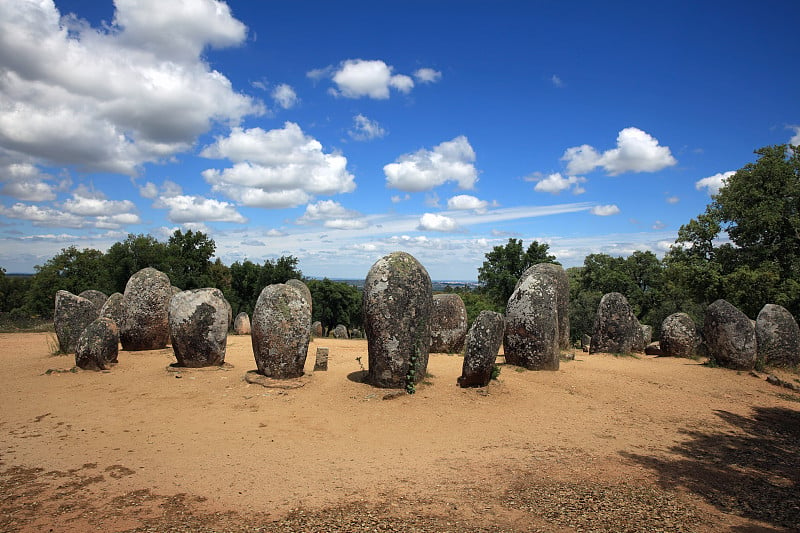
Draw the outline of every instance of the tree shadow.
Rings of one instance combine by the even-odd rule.
[[[715,413],[730,426],[722,430],[707,431],[683,430],[688,440],[669,449],[679,457],[652,457],[625,452],[624,456],[654,470],[660,476],[659,483],[666,487],[683,486],[724,512],[762,521],[771,525],[795,531],[800,525],[800,412],[784,408],[756,407],[751,418],[724,411]]]

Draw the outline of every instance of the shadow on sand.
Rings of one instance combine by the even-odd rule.
[[[761,521],[775,527],[796,531],[800,524],[800,411],[784,408],[762,408],[754,408],[752,416],[748,417],[724,411],[716,411],[717,415],[728,425],[724,428],[707,431],[685,430],[686,441],[669,449],[678,457],[655,457],[626,453],[626,457],[654,470],[659,476],[659,482],[666,487],[682,486],[700,496],[723,512]],[[739,529],[743,533],[754,529]]]

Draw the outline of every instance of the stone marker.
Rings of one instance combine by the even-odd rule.
[[[659,344],[663,356],[682,357],[691,357],[697,354],[702,339],[697,330],[696,324],[688,314],[680,312],[667,316],[662,323]]]
[[[457,380],[458,385],[464,388],[469,387],[483,387],[489,385],[499,349],[502,343],[505,326],[503,315],[492,311],[485,310],[480,312],[466,336],[465,353],[462,368],[462,374]]]
[[[238,335],[249,335],[251,332],[251,324],[249,316],[246,312],[240,312],[236,317],[233,325],[234,333]]]
[[[646,345],[642,327],[623,294],[615,292],[604,294],[600,302],[595,320],[589,353],[595,353],[600,352],[626,354],[643,351]]]
[[[254,354],[258,373],[277,379],[295,378],[302,376],[310,339],[311,305],[298,289],[286,284],[275,284],[264,287],[257,301],[253,314],[251,326],[251,335]]]
[[[130,278],[126,286],[122,302],[122,324],[119,325],[122,348],[129,351],[161,349],[166,347],[170,336],[168,317],[169,302],[172,296],[172,286],[167,275],[153,268],[148,267],[137,272]]]
[[[550,274],[542,270],[528,269],[521,278],[507,303],[505,323],[505,334],[503,342],[506,363],[534,370],[559,370],[559,330],[557,296],[557,286]]]
[[[221,290],[214,288],[203,288],[183,291],[171,297],[169,309],[170,338],[177,361],[177,366],[196,368],[222,365],[225,359],[229,314],[229,308]]]
[[[98,290],[91,289],[80,292],[77,296],[90,300],[94,304],[99,313],[108,298],[106,294]]]
[[[55,294],[54,326],[61,353],[74,353],[78,340],[84,329],[98,317],[98,311],[94,303],[87,299],[75,295],[67,291],[60,290]]]
[[[558,347],[562,350],[567,350],[571,348],[570,339],[570,328],[569,313],[570,291],[569,280],[565,270],[559,265],[552,263],[538,263],[528,268],[522,275],[517,283],[517,286],[526,275],[533,272],[537,272],[541,275],[548,276],[555,285],[556,295],[556,301],[558,316]]]
[[[109,318],[100,317],[88,325],[82,333],[77,343],[75,358],[75,364],[80,368],[88,370],[104,370],[109,368],[111,364],[118,363],[119,331],[115,322]]]
[[[775,366],[794,366],[800,364],[800,329],[792,314],[782,306],[774,304],[766,304],[760,311],[756,321],[756,333],[758,358],[767,364]]]
[[[394,252],[373,263],[366,277],[363,295],[364,328],[368,343],[368,372],[367,381],[375,386],[385,388],[405,388],[411,392],[414,384],[424,379],[427,368],[430,341],[432,300],[432,284],[427,271],[413,256],[404,252]]]
[[[709,357],[723,367],[741,370],[750,370],[754,368],[756,360],[756,339],[755,330],[749,318],[742,312],[724,299],[719,299],[711,304],[706,310],[703,329]]]
[[[343,324],[339,324],[333,329],[333,334],[334,338],[339,339],[349,339],[349,334],[346,326],[342,325]]]
[[[311,329],[311,333],[313,337],[318,338],[323,337],[324,333],[322,325],[320,321],[316,321],[312,323]]]
[[[100,310],[100,317],[108,318],[114,321],[118,328],[119,328],[122,322],[122,303],[123,297],[122,293],[112,293],[105,302]]]
[[[463,349],[467,331],[467,314],[465,305],[461,297],[456,293],[434,294],[431,323],[431,341],[430,352],[437,353],[460,353]]]
[[[293,278],[288,280],[284,283],[298,290],[306,300],[313,314],[313,299],[310,290],[306,284],[302,281],[298,279]]]
[[[329,348],[325,347],[317,347],[316,352],[316,356],[315,360],[314,371],[328,371],[328,362]]]

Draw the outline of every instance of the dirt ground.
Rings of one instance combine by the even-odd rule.
[[[255,368],[249,336],[228,337],[227,369],[174,371],[172,349],[120,353],[118,366],[106,372],[72,371],[73,356],[51,356],[52,333],[0,334],[0,531],[46,532],[123,531],[639,531],[800,531],[800,393],[766,383],[765,376],[710,367],[685,359],[577,354],[556,372],[533,372],[502,364],[499,379],[481,390],[456,387],[462,361],[459,355],[431,354],[428,378],[413,395],[394,395],[361,382],[368,355],[365,340],[318,339],[310,346],[305,375],[293,389],[267,388],[244,381],[245,372]],[[312,373],[317,346],[329,347],[329,371]],[[800,384],[798,373],[782,372],[784,380]]]

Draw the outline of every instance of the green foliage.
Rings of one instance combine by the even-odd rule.
[[[501,368],[499,365],[495,364],[492,369],[491,375],[491,379],[496,381],[499,377],[501,372]]]
[[[195,232],[188,230],[185,234],[180,230],[176,230],[166,243],[166,250],[165,271],[168,275],[173,285],[185,290],[209,287],[213,286],[213,279],[211,275],[211,258],[214,254],[216,246],[214,241],[205,234],[199,231]]]
[[[486,310],[500,312],[504,312],[505,308],[505,303],[501,306],[497,305],[490,297],[481,290],[477,289],[471,289],[467,286],[461,287],[455,287],[447,286],[444,293],[456,293],[461,297],[466,309],[468,322],[467,327],[470,328],[481,311]]]
[[[247,260],[243,262],[234,262],[229,269],[230,278],[229,287],[225,295],[232,307],[234,315],[244,311],[251,316],[256,302],[263,288],[272,284],[283,283],[289,279],[301,279],[302,273],[296,267],[299,260],[292,256],[283,256],[275,260],[266,260],[262,266]]]
[[[510,238],[505,246],[495,246],[492,251],[485,254],[486,259],[479,269],[478,279],[483,285],[483,289],[495,306],[504,309],[519,279],[526,269],[535,264],[542,263],[557,263],[554,256],[548,254],[549,244],[533,241],[525,251],[522,240]]]
[[[306,282],[312,295],[313,300],[312,321],[320,321],[324,329],[330,329],[339,324],[343,324],[349,328],[354,327],[360,327],[362,323],[362,295],[359,289],[347,283],[330,281],[327,277],[322,280],[310,280]]]
[[[7,313],[16,310],[21,310],[25,303],[25,298],[31,283],[31,278],[27,276],[7,276],[4,268],[0,267],[0,312]]]
[[[102,266],[108,274],[110,282],[109,295],[114,292],[123,293],[128,280],[133,274],[146,267],[151,267],[166,272],[167,246],[150,235],[140,235],[129,234],[124,241],[113,244],[103,257]]]

